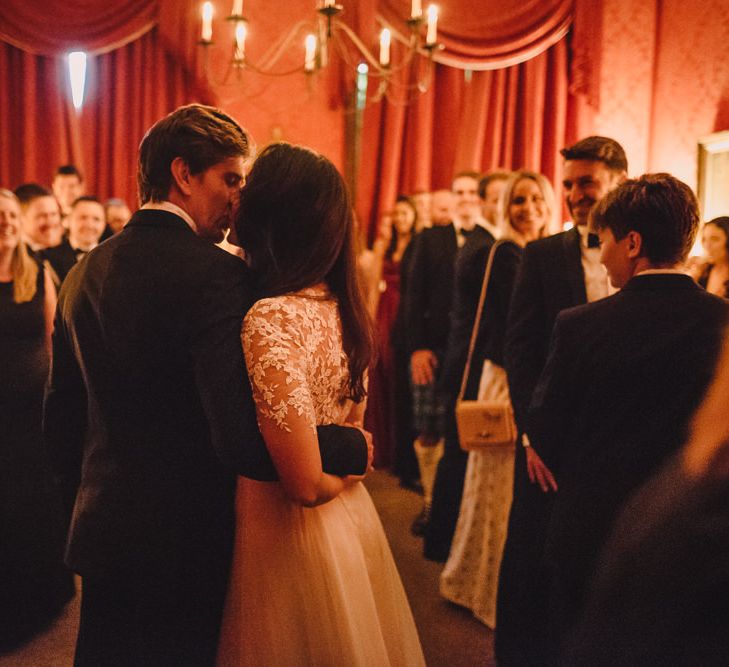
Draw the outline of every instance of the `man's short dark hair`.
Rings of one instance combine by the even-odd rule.
[[[83,177],[79,169],[75,165],[71,164],[65,164],[67,165],[62,165],[57,168],[54,175],[54,180],[56,176],[76,176],[79,180],[79,182],[83,182]]]
[[[656,173],[625,181],[596,204],[592,212],[592,224],[596,230],[610,229],[617,241],[626,237],[630,231],[638,232],[642,238],[641,252],[654,266],[674,265],[685,260],[694,242],[700,223],[699,205],[695,195],[689,186],[667,173]]]
[[[579,141],[573,145],[559,151],[565,160],[584,160],[602,162],[610,169],[617,172],[627,172],[628,166],[627,158],[621,145],[613,139],[600,136],[590,136]]]
[[[478,182],[481,177],[481,173],[476,171],[468,170],[463,170],[465,171],[460,171],[455,174],[452,179],[452,184],[456,179],[463,178],[470,178]]]
[[[488,187],[492,182],[500,180],[506,181],[511,176],[511,172],[504,170],[496,170],[488,173],[480,178],[478,189],[479,198],[485,200]]]
[[[20,203],[23,208],[27,207],[35,199],[48,196],[53,198],[53,193],[47,188],[37,183],[24,183],[16,188],[14,192]]]
[[[249,137],[236,121],[218,109],[200,104],[191,104],[177,109],[153,125],[147,132],[140,145],[137,178],[141,203],[164,200],[168,196],[172,180],[170,165],[178,156],[184,160],[193,175],[199,174],[225,159],[233,157],[248,157],[250,150]]]
[[[103,206],[100,201],[96,196],[90,195],[83,195],[74,200],[74,201],[71,205],[71,210],[73,210],[79,203],[88,202],[96,203]]]

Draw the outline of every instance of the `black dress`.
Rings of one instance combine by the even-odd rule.
[[[30,302],[16,304],[13,300],[13,282],[0,283],[0,367],[3,371],[0,388],[0,552],[0,652],[11,650],[45,626],[74,594],[73,577],[63,564],[63,547],[65,539],[59,495],[52,475],[41,432],[42,402],[49,361],[45,341],[44,296],[43,268],[38,273],[36,294]]]

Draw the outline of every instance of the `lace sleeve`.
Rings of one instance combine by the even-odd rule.
[[[243,348],[256,407],[259,425],[264,433],[268,430],[265,426],[275,425],[277,429],[290,433],[303,427],[316,434],[316,418],[306,373],[307,365],[307,354],[303,339],[301,323],[295,304],[275,299],[265,299],[254,304],[244,319],[242,337]]]

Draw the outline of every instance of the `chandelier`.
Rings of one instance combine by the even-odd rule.
[[[410,16],[404,20],[404,29],[399,31],[379,20],[382,26],[377,53],[372,52],[353,29],[340,18],[345,8],[334,0],[321,0],[312,21],[300,21],[279,37],[257,61],[250,60],[246,52],[249,23],[243,12],[243,0],[233,0],[231,14],[225,19],[231,26],[231,51],[227,76],[217,85],[223,85],[229,81],[231,72],[241,73],[246,70],[265,76],[284,76],[300,73],[310,76],[328,67],[330,51],[335,50],[346,65],[356,70],[357,95],[367,97],[366,78],[371,77],[379,81],[375,95],[364,101],[379,101],[384,95],[394,102],[409,103],[412,92],[421,93],[427,90],[432,79],[434,52],[443,48],[437,41],[438,6],[431,4],[424,10],[421,0],[412,0]],[[199,45],[204,51],[204,69],[208,77],[208,52],[213,43],[213,2],[205,1],[202,6],[201,15],[202,21]],[[299,50],[301,54],[298,64],[294,67],[282,68],[281,59]],[[393,58],[393,39],[403,45],[403,55],[397,63]],[[415,65],[415,80],[410,76],[395,76],[400,72],[411,69]],[[419,58],[422,63],[414,63]]]

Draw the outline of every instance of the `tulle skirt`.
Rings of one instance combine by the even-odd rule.
[[[367,667],[424,665],[422,651],[409,605],[377,512],[364,486],[356,484],[328,503],[314,508],[299,507],[288,500],[279,484],[239,478],[236,503],[237,513],[236,539],[231,577],[221,633],[218,663],[225,667],[236,665],[338,667],[342,665]]]

